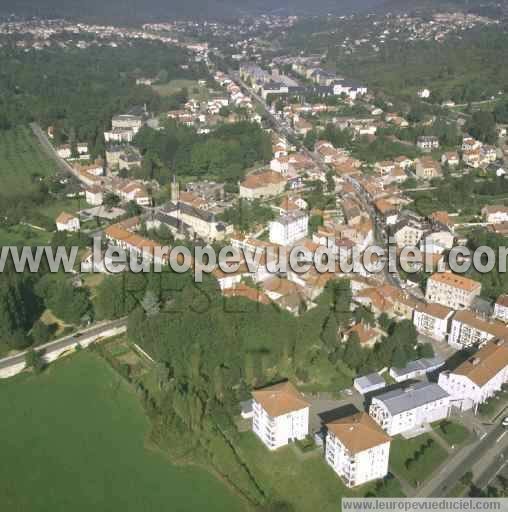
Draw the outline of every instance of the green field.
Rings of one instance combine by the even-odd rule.
[[[470,438],[471,432],[467,428],[460,424],[446,420],[440,423],[436,431],[450,446],[458,446],[462,444]]]
[[[4,131],[0,133],[0,194],[5,192],[14,193],[23,193],[32,188],[33,183],[37,176],[48,176],[55,173],[55,163],[45,155],[40,147],[38,142],[29,127],[21,127],[11,130]]]
[[[232,512],[244,510],[242,502],[208,472],[194,467],[175,467],[161,453],[146,449],[145,440],[149,424],[138,399],[128,384],[97,355],[86,350],[50,366],[41,376],[25,374],[0,383],[2,462],[0,466],[0,508],[2,512],[115,511],[150,512],[172,511],[179,512]]]

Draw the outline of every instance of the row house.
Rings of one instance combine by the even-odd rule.
[[[413,322],[418,333],[439,341],[445,341],[448,333],[454,311],[447,307],[440,304],[430,303],[421,303],[414,309]]]
[[[479,346],[484,343],[495,338],[508,338],[508,327],[503,323],[497,320],[488,320],[476,315],[470,311],[458,311],[453,317],[448,338],[448,343],[455,348],[462,349],[474,346]]]

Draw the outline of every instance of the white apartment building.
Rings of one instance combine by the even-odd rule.
[[[136,133],[132,129],[128,128],[116,128],[104,132],[104,138],[106,143],[131,143]]]
[[[369,411],[370,416],[375,420],[388,435],[393,436],[405,432],[421,428],[425,424],[441,420],[447,417],[450,405],[450,395],[436,383],[420,382],[404,389],[396,389],[377,396],[373,398]]]
[[[451,404],[462,410],[476,409],[481,404],[498,392],[508,380],[508,341],[500,340],[487,342],[479,351],[453,371],[447,371],[440,374],[439,379],[439,385],[451,395]]]
[[[417,139],[416,143],[418,148],[423,151],[432,151],[439,148],[439,140],[437,137],[433,136],[418,136]]]
[[[112,129],[130,129],[136,134],[143,125],[143,119],[141,116],[128,114],[123,114],[112,117]]]
[[[429,337],[436,340],[443,341],[446,339],[451,318],[453,315],[454,311],[447,307],[439,304],[429,303],[431,304],[421,303],[414,309],[413,322],[418,333]]]
[[[474,298],[480,294],[481,290],[481,283],[465,277],[454,274],[450,272],[435,273],[428,279],[425,298],[427,302],[434,302],[456,310],[466,309],[470,306]]]
[[[307,236],[308,230],[308,226],[309,216],[304,212],[299,211],[286,214],[281,216],[275,220],[269,223],[269,239],[271,243],[275,243],[281,245],[291,245]]]
[[[253,392],[253,431],[271,451],[286,445],[293,440],[303,440],[309,433],[309,404],[298,390],[289,382],[285,382],[254,391]]]
[[[500,295],[497,300],[494,307],[494,317],[508,324],[508,295]]]
[[[351,416],[334,421],[326,425],[328,430],[326,441],[325,457],[326,461],[341,478],[348,487],[354,487],[373,480],[384,478],[388,472],[389,455],[391,439],[379,426],[375,421],[362,411]]]
[[[466,348],[472,346],[478,346],[486,342],[495,338],[508,338],[508,327],[502,322],[495,320],[488,320],[475,315],[469,311],[459,311],[453,317],[448,339],[448,343],[455,348],[460,349]]]

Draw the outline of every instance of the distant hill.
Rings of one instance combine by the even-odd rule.
[[[498,6],[501,4],[495,0],[385,0],[376,7],[376,12],[405,13],[431,11],[429,10],[452,11],[457,10],[467,12],[471,12],[491,16],[500,16],[502,13],[502,8]]]
[[[77,17],[83,19],[117,21],[147,21],[157,19],[168,19],[193,17],[211,19],[230,18],[245,15],[275,14],[286,15],[300,15],[347,14],[372,9],[383,3],[384,0],[315,0],[311,2],[306,0],[145,0],[2,0],[0,4],[0,15],[15,14],[21,16],[62,17]]]

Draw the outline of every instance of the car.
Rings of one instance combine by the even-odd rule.
[[[507,427],[508,427],[508,416],[506,417],[502,420],[502,426]]]

